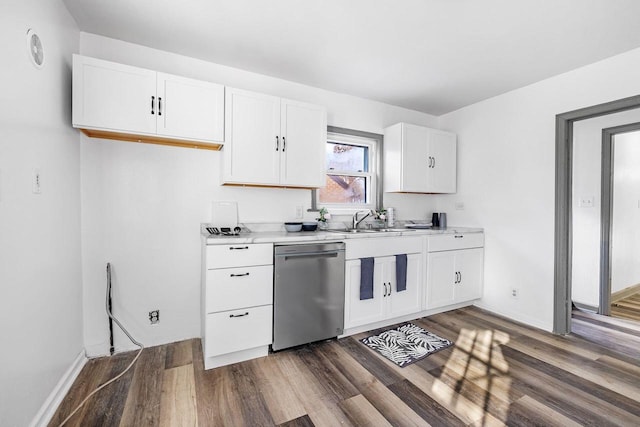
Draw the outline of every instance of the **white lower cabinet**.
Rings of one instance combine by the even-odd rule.
[[[208,314],[206,322],[208,332],[205,351],[208,357],[223,355],[257,347],[270,345],[272,340],[272,305],[253,307]]]
[[[425,298],[425,309],[432,309],[482,298],[483,282],[483,269],[484,251],[483,246],[484,236],[480,233],[474,234],[457,234],[434,236],[428,237],[427,272],[427,282]]]
[[[262,244],[214,245],[204,245],[203,262],[202,307],[202,344],[204,355],[205,369],[221,366],[267,355],[269,346],[272,342],[273,282],[273,244]]]
[[[347,257],[345,274],[345,329],[356,327],[419,312],[422,304],[423,275],[421,250],[422,246],[420,238],[406,237],[397,238],[367,239],[347,240]],[[374,257],[373,294],[373,299],[360,299],[361,258]],[[406,289],[402,291],[397,291],[396,268],[396,254],[407,254],[407,266]]]

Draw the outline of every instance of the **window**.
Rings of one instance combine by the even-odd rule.
[[[326,207],[330,210],[342,209],[346,210],[375,209],[377,201],[377,182],[378,147],[380,139],[365,136],[334,132],[329,131],[326,146],[326,186],[317,190],[317,207]],[[352,132],[357,134],[361,132]]]

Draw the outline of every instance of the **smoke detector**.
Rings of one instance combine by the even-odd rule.
[[[42,42],[40,38],[34,29],[30,28],[27,32],[26,36],[27,42],[27,47],[29,52],[29,56],[34,66],[39,69],[43,67],[45,58],[44,54],[44,50]]]

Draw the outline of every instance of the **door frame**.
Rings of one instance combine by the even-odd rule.
[[[578,121],[611,114],[633,109],[640,108],[640,95],[626,98],[571,111],[556,115],[556,147],[555,182],[556,186],[555,201],[554,286],[554,309],[553,332],[557,334],[567,334],[571,332],[571,276],[572,254],[572,216],[573,124]]]
[[[610,315],[611,307],[611,245],[613,206],[613,201],[614,193],[613,189],[614,183],[614,136],[620,134],[632,132],[640,130],[640,122],[628,124],[602,129],[601,202],[601,236],[600,259],[600,271],[599,304],[598,313],[604,315]]]

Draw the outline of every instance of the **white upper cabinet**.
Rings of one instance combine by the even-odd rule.
[[[405,123],[399,123],[384,130],[384,192],[441,193],[456,193],[456,135],[452,133]]]
[[[326,118],[326,110],[322,107],[290,100],[281,99],[281,126],[283,167],[281,167],[280,184],[285,185],[304,187],[321,187],[325,185],[325,152],[327,127]]]
[[[187,145],[210,145],[219,146],[224,140],[224,86],[218,84],[196,80],[78,55],[73,55],[73,126],[84,130],[87,135],[106,138],[160,143],[183,142]]]
[[[224,86],[218,84],[162,73],[157,73],[157,91],[158,101],[157,124],[157,133],[164,136],[212,141],[224,141]]]
[[[227,136],[224,151],[224,162],[223,183],[228,184],[238,184],[313,188],[324,186],[325,160],[324,152],[326,141],[326,111],[323,107],[242,90],[227,88],[225,102]]]
[[[224,183],[234,183],[274,185],[279,185],[280,169],[280,99],[272,96],[229,88],[227,88],[225,107],[226,115],[226,121],[227,143],[224,148]]]
[[[156,133],[156,72],[135,67],[74,55],[73,60],[73,123],[74,127],[98,128],[124,132]]]

